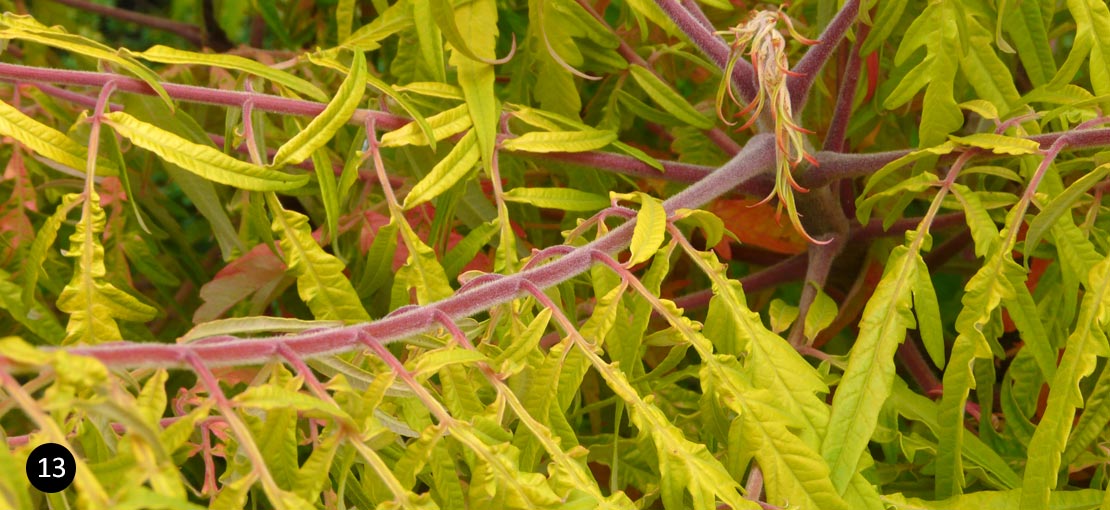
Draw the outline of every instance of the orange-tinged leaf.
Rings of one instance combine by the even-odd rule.
[[[734,233],[741,242],[778,253],[787,254],[797,254],[805,251],[807,246],[805,241],[788,222],[779,222],[776,218],[775,206],[768,203],[760,204],[755,199],[720,199],[709,206],[709,210],[723,220],[726,229]]]

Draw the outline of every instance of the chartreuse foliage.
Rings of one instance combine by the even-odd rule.
[[[800,0],[752,14],[727,1],[445,0],[169,2],[136,30],[117,8],[2,1],[0,84],[0,422],[8,448],[0,450],[0,509],[687,509],[1110,509],[1110,343],[1110,228],[1103,202],[1110,166],[1110,10],[1104,1]],[[44,442],[62,443],[78,458],[74,487],[55,494],[38,493],[21,474],[32,448]]]

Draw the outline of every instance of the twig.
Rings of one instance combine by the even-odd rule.
[[[844,74],[840,84],[837,100],[830,125],[826,133],[822,148],[827,151],[844,152],[847,127],[853,108],[859,78],[861,62],[860,49],[869,32],[870,27],[866,25],[861,25],[857,32],[855,44],[851,48]]]

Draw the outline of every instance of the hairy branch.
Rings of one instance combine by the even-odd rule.
[[[839,152],[845,152],[846,133],[853,107],[860,75],[861,60],[860,49],[870,29],[867,25],[861,25],[856,35],[856,40],[851,49],[840,85],[837,99],[832,118],[823,143],[823,150]]]
[[[820,37],[817,44],[810,48],[806,53],[795,65],[792,72],[797,74],[788,77],[787,84],[794,112],[799,112],[803,109],[812,86],[822,68],[829,59],[849,28],[854,22],[858,14],[859,8],[859,0],[848,0],[832,20]]]
[[[372,338],[379,343],[392,342],[426,331],[441,313],[456,320],[485,310],[518,297],[527,285],[546,288],[568,280],[588,270],[594,263],[595,253],[612,254],[624,249],[630,241],[637,220],[631,219],[604,236],[586,245],[575,248],[551,263],[511,275],[473,281],[451,297],[432,304],[399,310],[376,322],[299,334],[258,339],[229,339],[205,343],[167,345],[121,342],[67,349],[72,354],[92,356],[111,367],[133,367],[144,366],[185,367],[197,359],[209,366],[225,366],[258,363],[276,359],[280,343],[304,358],[346,351],[356,347],[362,338]],[[735,157],[715,172],[662,203],[668,213],[684,208],[696,208],[727,192],[735,186],[767,171],[773,163],[772,136],[758,135]]]

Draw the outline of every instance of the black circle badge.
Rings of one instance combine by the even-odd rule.
[[[69,487],[74,480],[76,468],[75,460],[71,452],[63,446],[56,443],[43,443],[34,449],[28,458],[26,465],[26,475],[30,483],[38,490],[45,493],[57,493]]]

